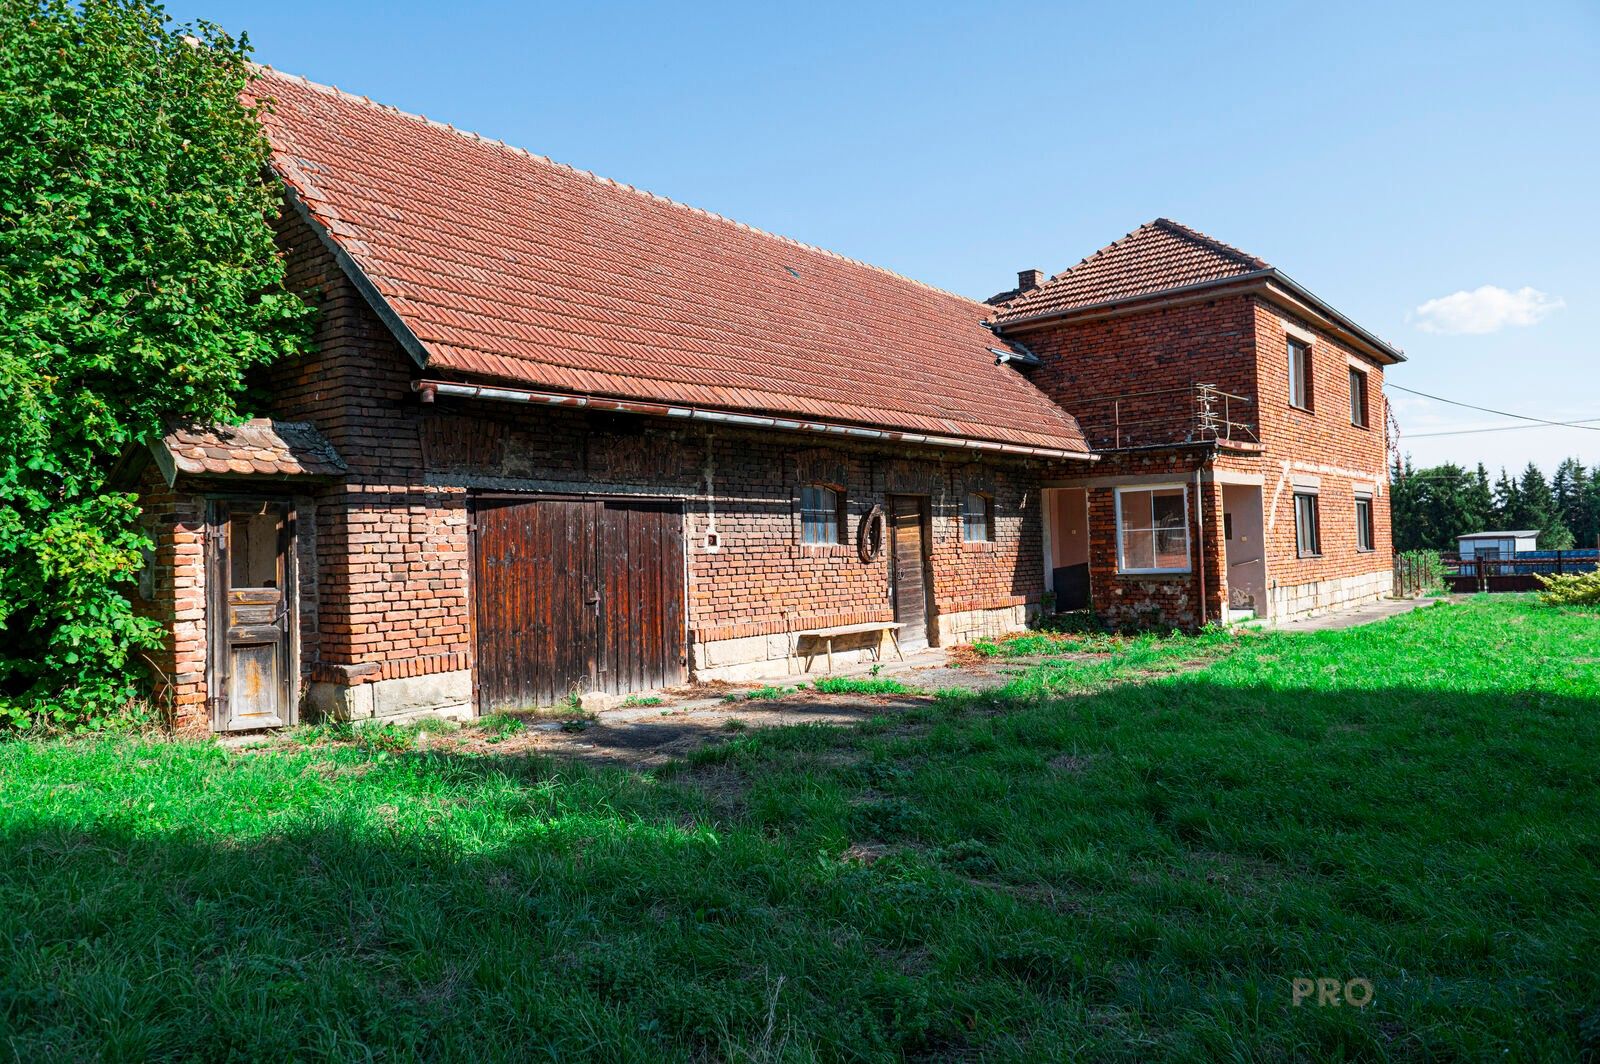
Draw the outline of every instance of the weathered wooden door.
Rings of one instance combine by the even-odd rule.
[[[291,640],[295,610],[295,592],[293,564],[294,512],[288,501],[214,500],[210,505],[207,570],[210,644],[208,686],[215,730],[233,731],[283,726],[294,722]]]
[[[651,501],[547,498],[478,498],[474,518],[474,584],[479,712],[555,703],[581,691],[625,692],[681,683],[684,674],[683,539],[680,506]]]
[[[899,638],[902,649],[916,649],[928,646],[930,617],[925,522],[926,500],[918,496],[893,495],[888,499],[891,557],[891,590],[896,620],[904,626],[900,629]]]

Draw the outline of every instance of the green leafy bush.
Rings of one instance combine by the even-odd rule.
[[[280,206],[278,193],[262,180],[269,153],[256,117],[238,99],[250,78],[246,46],[207,24],[180,28],[144,0],[0,0],[0,724],[68,730],[99,726],[137,702],[138,655],[159,644],[158,626],[136,615],[124,591],[136,578],[145,541],[132,495],[107,490],[106,471],[122,450],[158,436],[169,415],[208,421],[232,418],[247,369],[303,347],[307,307],[286,292],[269,222]]]
[[[1445,569],[1440,552],[1426,549],[1406,551],[1398,555],[1397,565],[1411,591],[1424,592],[1442,590],[1445,586]],[[1398,593],[1402,588],[1396,587]]]
[[[1600,570],[1581,574],[1541,575],[1537,577],[1544,589],[1539,595],[1540,600],[1548,605],[1565,606],[1600,606]]]

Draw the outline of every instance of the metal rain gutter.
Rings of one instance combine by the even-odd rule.
[[[438,396],[481,399],[685,419],[737,426],[840,435],[859,439],[999,453],[1023,456],[1098,462],[1100,456],[1086,452],[890,430],[881,430],[842,424],[737,413],[706,408],[605,398],[596,396],[546,392],[433,380],[414,380],[411,387],[426,404]]]

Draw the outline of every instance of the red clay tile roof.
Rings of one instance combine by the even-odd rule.
[[[995,322],[1001,326],[1029,318],[1270,270],[1270,265],[1261,259],[1163,217],[1146,224],[1100,250],[1040,286],[1005,303],[995,313]]]
[[[831,253],[776,236],[302,79],[266,70],[252,91],[274,102],[265,120],[276,169],[417,339],[429,369],[567,392],[869,425],[901,431],[1079,452],[1088,449],[1074,420],[989,349],[1004,346],[983,324],[991,308]]]
[[[178,426],[155,445],[158,464],[171,481],[173,473],[199,476],[338,477],[348,468],[331,444],[308,423],[256,419],[232,426]]]

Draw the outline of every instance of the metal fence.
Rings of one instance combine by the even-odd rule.
[[[1519,552],[1509,557],[1497,558],[1478,557],[1463,559],[1458,555],[1446,554],[1441,556],[1445,571],[1445,582],[1454,593],[1539,591],[1542,586],[1537,576],[1592,572],[1600,567],[1600,549],[1583,550]]]

